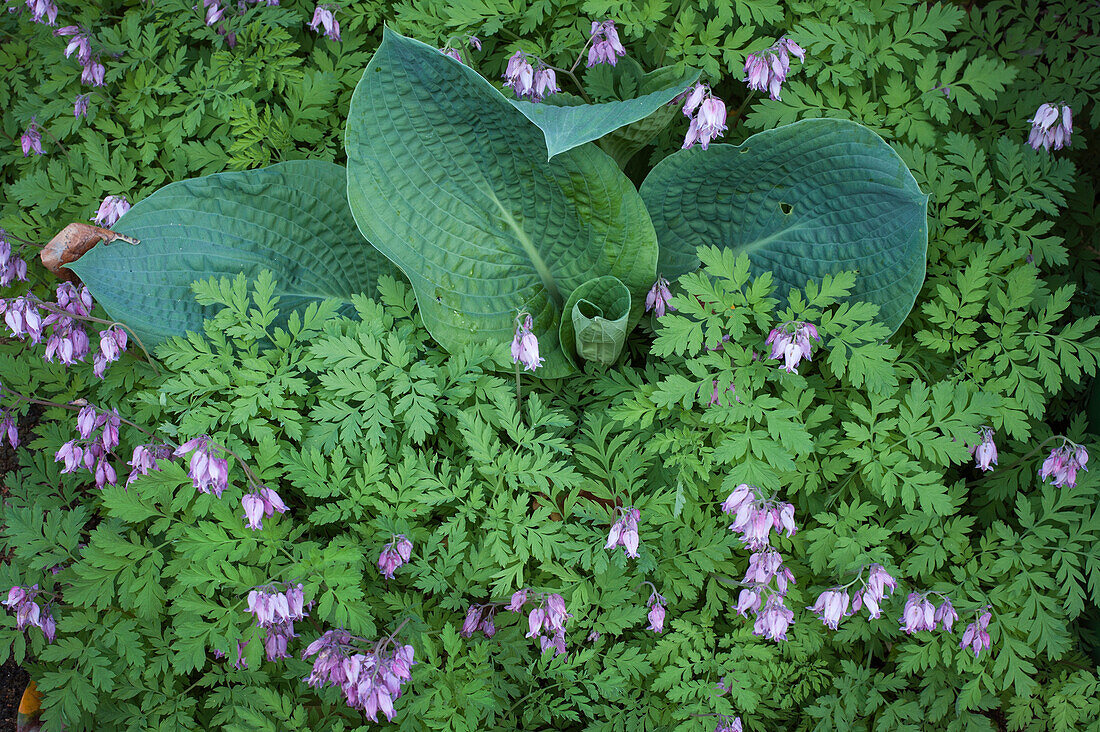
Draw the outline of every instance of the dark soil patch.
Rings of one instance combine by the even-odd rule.
[[[29,680],[27,672],[10,659],[0,667],[0,732],[15,732],[19,705]],[[4,478],[8,472],[18,468],[18,458],[15,451],[5,441],[0,450],[0,498],[7,495],[8,490],[4,483]],[[43,409],[33,404],[28,412],[19,421],[18,426],[21,444],[29,441],[33,427],[38,424]],[[0,588],[0,596],[6,596],[7,588]],[[5,556],[2,561],[8,561]]]
[[[15,731],[19,705],[23,694],[29,680],[27,672],[17,665],[11,658],[0,667],[0,730]]]

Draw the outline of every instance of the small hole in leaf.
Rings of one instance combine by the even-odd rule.
[[[781,211],[786,215],[790,215],[793,211],[793,206],[786,202],[780,202],[779,204]]]

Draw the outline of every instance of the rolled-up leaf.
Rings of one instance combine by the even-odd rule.
[[[573,360],[582,359],[592,361],[608,366],[613,364],[619,357],[629,331],[629,320],[632,299],[629,289],[615,277],[605,276],[590,280],[578,287],[570,296],[565,306],[570,317],[562,320],[561,331],[561,342],[573,346],[565,351]]]

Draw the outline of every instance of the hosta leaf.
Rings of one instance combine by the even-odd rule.
[[[642,144],[647,142],[668,123],[671,116],[664,106],[682,92],[699,77],[699,71],[691,69],[679,74],[666,67],[655,71],[643,79],[639,97],[594,104],[571,105],[565,106],[516,100],[508,100],[543,132],[549,158],[588,142],[597,140],[619,129],[645,119],[659,110],[664,112],[652,133]],[[635,136],[644,130],[633,130]]]
[[[269,269],[277,281],[276,295],[284,313],[330,297],[348,301],[356,293],[372,293],[379,274],[396,274],[394,266],[362,239],[348,209],[345,190],[347,176],[343,167],[322,161],[293,161],[251,171],[221,173],[169,184],[135,205],[112,229],[140,240],[135,246],[118,240],[108,246],[100,244],[69,265],[112,318],[131,326],[148,345],[170,336],[202,330],[202,321],[219,308],[204,308],[196,302],[190,285],[197,280],[243,273],[250,277]]]
[[[410,277],[425,326],[442,346],[453,351],[470,342],[496,343],[499,363],[510,366],[509,350],[519,309],[530,311],[545,363],[534,374],[546,378],[564,376],[573,368],[559,346],[559,325],[566,299],[581,283],[608,274],[624,282],[638,303],[655,278],[656,238],[638,192],[607,155],[592,144],[574,148],[547,161],[544,134],[482,77],[429,46],[386,29],[383,42],[367,68],[353,96],[347,129],[348,195],[352,210],[363,234]]]
[[[606,365],[611,365],[617,360],[628,334],[632,298],[628,289],[621,281],[610,275],[588,281],[573,291],[565,305],[566,317],[562,318],[560,332],[562,346],[567,355],[576,363],[581,359],[594,361]]]
[[[718,245],[749,254],[754,276],[770,270],[779,286],[779,296],[785,297],[790,288],[803,288],[808,280],[851,269],[859,273],[850,299],[880,305],[879,319],[895,331],[909,312],[924,280],[927,248],[926,197],[898,155],[876,134],[855,122],[813,118],[757,134],[738,146],[715,144],[705,151],[697,147],[672,154],[653,169],[640,189],[662,244],[658,270],[668,279],[698,268],[697,245]]]

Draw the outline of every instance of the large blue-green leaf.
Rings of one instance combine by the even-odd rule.
[[[859,272],[851,298],[880,305],[879,320],[896,331],[911,309],[925,277],[927,242],[926,199],[902,159],[873,131],[848,120],[810,119],[754,135],[739,146],[715,144],[705,151],[697,147],[672,154],[652,170],[640,189],[661,242],[658,271],[670,279],[697,268],[696,248],[701,244],[717,245],[748,253],[754,272],[771,271],[784,297],[789,288],[803,288],[808,280],[851,269]]]
[[[388,30],[353,95],[347,128],[348,194],[353,214],[365,237],[404,271],[412,283],[425,325],[441,345],[451,351],[473,341],[496,343],[502,366],[507,363],[518,310],[531,312],[545,364],[534,373],[542,377],[561,377],[573,369],[559,345],[559,326],[565,300],[580,284],[603,275],[614,275],[628,287],[639,304],[654,278],[657,253],[656,236],[637,190],[605,153],[589,143],[546,160],[544,134],[476,72],[446,57],[433,48]]]
[[[569,105],[565,106],[516,100],[508,100],[543,131],[549,158],[588,142],[594,141],[619,129],[645,119],[659,110],[697,80],[700,72],[692,69],[677,75],[669,69],[659,69],[643,79],[642,95],[635,98],[594,104]],[[667,124],[675,110],[665,110],[653,135]],[[652,139],[652,134],[645,141]]]
[[[373,292],[379,274],[396,275],[396,268],[362,239],[347,205],[345,168],[323,161],[292,161],[253,171],[221,173],[169,184],[135,205],[112,229],[140,240],[135,246],[118,240],[108,246],[97,245],[70,266],[112,318],[131,326],[147,344],[192,330],[201,332],[203,318],[212,312],[196,303],[190,284],[214,276],[256,275],[264,269],[274,273],[281,308],[286,312],[326,298],[349,300],[353,294]]]

